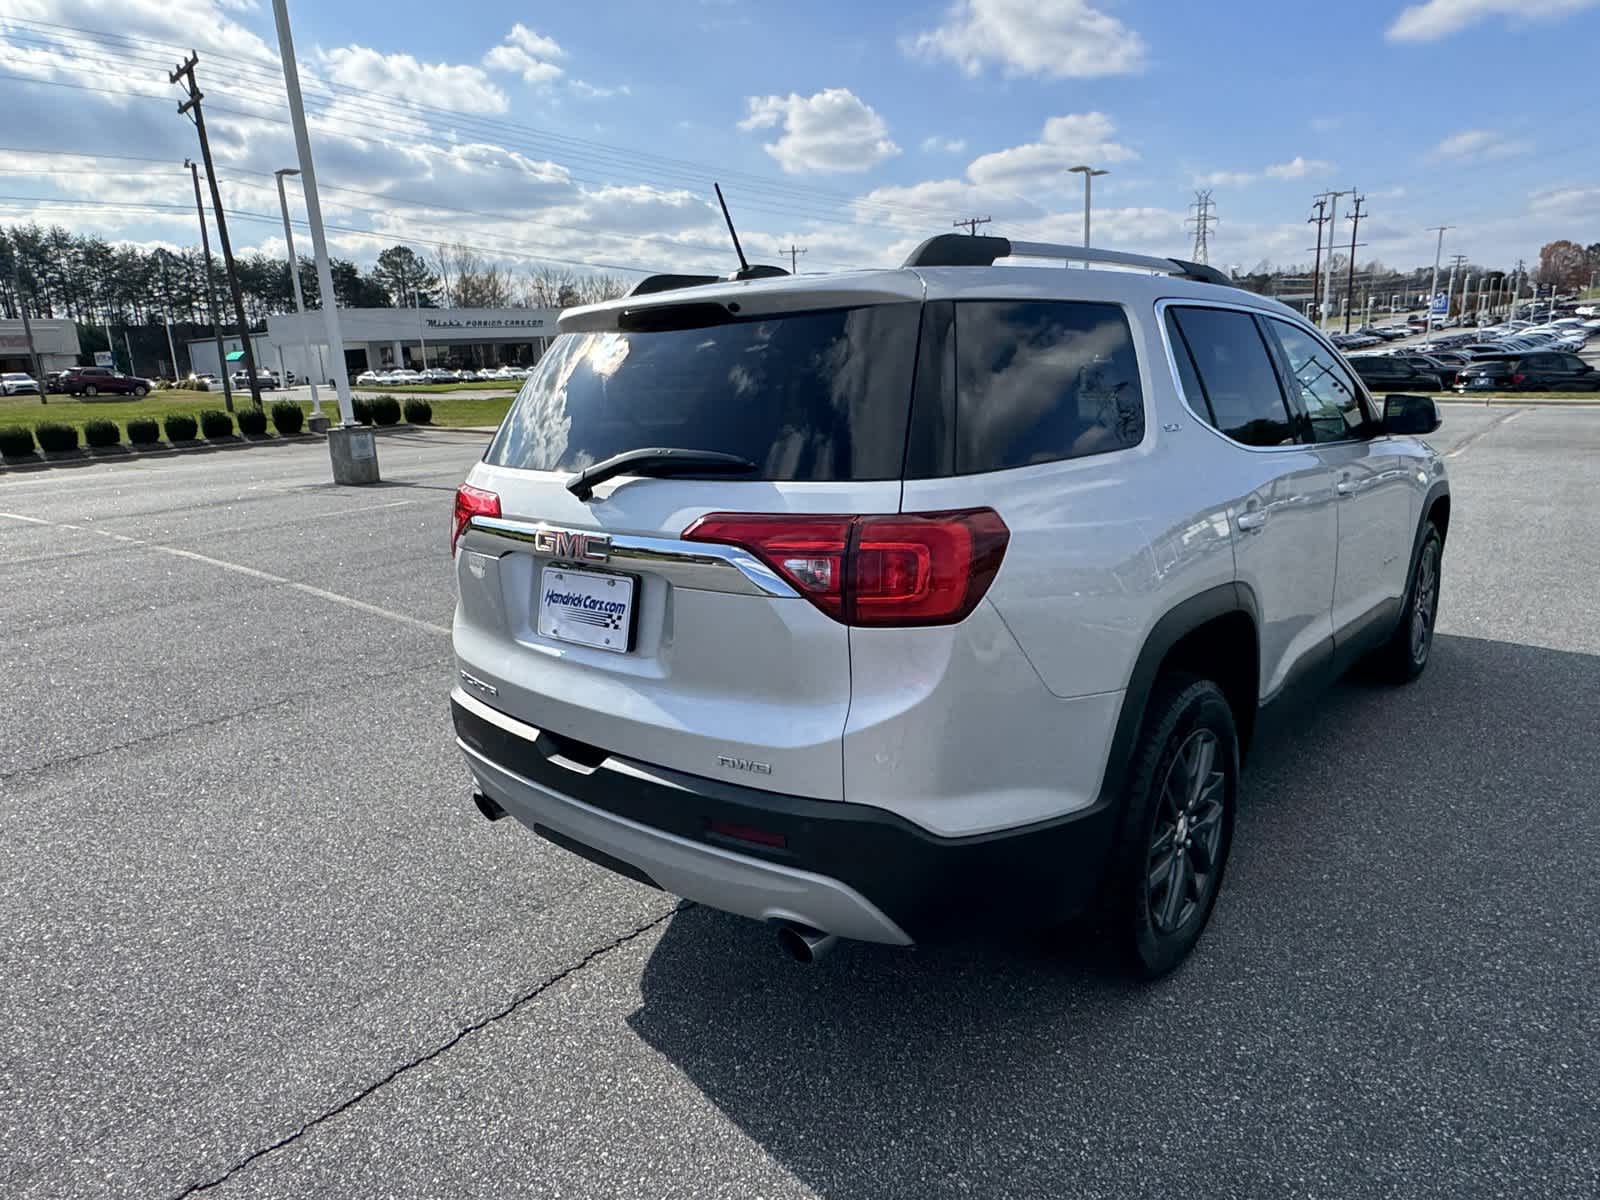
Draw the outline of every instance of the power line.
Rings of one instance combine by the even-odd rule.
[[[1355,252],[1358,244],[1356,240],[1358,227],[1363,214],[1362,207],[1366,198],[1358,194],[1354,198],[1354,211],[1346,218],[1352,221],[1352,228],[1347,279],[1347,292],[1345,300],[1345,333],[1350,331],[1351,310],[1355,272]]]
[[[798,247],[791,243],[787,250],[781,247],[777,250],[780,255],[787,254],[791,257],[791,274],[798,274],[798,257],[799,255],[808,253],[808,248]]]
[[[1308,223],[1315,223],[1317,227],[1317,241],[1313,271],[1312,286],[1312,299],[1310,313],[1316,315],[1312,318],[1320,322],[1321,310],[1319,303],[1321,280],[1321,263],[1323,228],[1329,219],[1325,214],[1327,200],[1325,196],[1318,196],[1315,200],[1317,215],[1308,219]]]
[[[975,216],[956,220],[952,223],[955,228],[967,227],[972,237],[977,235],[977,226],[990,223],[992,219],[990,216],[979,217]]]

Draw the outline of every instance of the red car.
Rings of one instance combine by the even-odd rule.
[[[62,375],[59,388],[69,394],[92,397],[103,394],[128,394],[140,399],[151,391],[151,383],[143,378],[124,375],[106,367],[81,367],[69,370]]]

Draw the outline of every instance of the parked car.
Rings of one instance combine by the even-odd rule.
[[[474,374],[474,379],[481,381],[490,381],[497,378],[496,369],[484,367],[477,370]]]
[[[380,373],[369,369],[360,373],[354,381],[357,386],[378,386],[384,381]]]
[[[92,398],[102,394],[125,394],[140,398],[148,394],[151,389],[150,381],[141,377],[124,375],[110,368],[100,367],[77,367],[69,370],[63,374],[62,381],[63,390],[70,395],[80,395]]]
[[[561,317],[563,331],[455,497],[454,727],[484,816],[512,815],[557,845],[638,881],[776,926],[788,952],[810,961],[840,936],[904,945],[967,930],[1045,925],[1092,904],[1108,939],[1144,977],[1168,971],[1194,947],[1211,914],[1232,843],[1241,760],[1260,708],[1359,658],[1396,681],[1416,678],[1429,659],[1451,500],[1443,459],[1421,439],[1440,423],[1431,397],[1393,396],[1380,409],[1328,340],[1282,303],[1235,288],[1210,267],[1120,254],[1146,273],[999,268],[1010,241],[961,235],[930,238],[901,269],[650,290]],[[1100,251],[1031,244],[1029,256],[1092,261]],[[1316,710],[1304,709],[1302,738],[1326,748]]]
[[[1600,372],[1575,354],[1564,352],[1542,351],[1531,353],[1482,359],[1463,369],[1457,376],[1455,390],[1462,392],[1493,390],[1526,391],[1600,391]]]
[[[423,382],[432,383],[451,383],[457,380],[456,373],[447,369],[434,367],[424,370],[421,374]]]
[[[191,373],[183,382],[183,387],[189,390],[207,391],[216,390],[222,390],[221,381],[218,376],[208,373]]]
[[[1432,392],[1450,389],[1454,380],[1454,373],[1416,366],[1409,358],[1392,355],[1354,355],[1347,360],[1373,394],[1405,392]]]
[[[11,396],[30,394],[43,395],[40,385],[32,376],[25,373],[15,372],[0,374],[0,395]]]
[[[424,382],[421,372],[405,368],[398,368],[389,372],[384,382],[389,385],[398,386],[405,386]]]
[[[270,371],[257,375],[257,391],[275,390],[279,387],[276,375]],[[244,370],[238,370],[231,375],[231,384],[234,389],[240,391],[250,391],[250,374]]]

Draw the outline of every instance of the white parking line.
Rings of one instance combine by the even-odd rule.
[[[445,636],[450,634],[450,628],[268,572],[180,548],[158,544],[124,534],[72,525],[8,512],[0,512],[0,517],[27,523],[90,533],[157,552],[186,559],[277,585],[288,587],[312,596],[397,623]]]

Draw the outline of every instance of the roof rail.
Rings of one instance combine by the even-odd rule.
[[[1213,267],[1184,260],[1141,255],[1066,244],[1018,241],[996,236],[973,236],[965,234],[941,234],[929,238],[919,245],[904,262],[905,267],[932,266],[989,266],[999,259],[1011,257],[1028,257],[1132,267],[1195,281],[1232,286],[1232,280]]]

